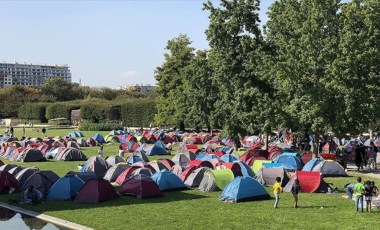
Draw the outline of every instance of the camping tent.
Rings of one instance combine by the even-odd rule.
[[[48,199],[57,200],[71,200],[77,195],[79,191],[85,183],[85,182],[78,177],[74,175],[69,175],[61,178],[52,186],[49,192],[47,197]]]
[[[284,168],[266,168],[262,167],[257,174],[256,177],[255,177],[258,182],[263,185],[272,185],[276,183],[276,178],[279,177],[281,178],[281,185],[284,186],[288,183],[289,179],[289,175]]]
[[[208,189],[206,188],[214,187],[213,184],[214,183],[219,190],[223,190],[228,183],[234,179],[234,177],[233,172],[229,169],[221,169],[217,170],[210,170],[211,175],[206,175],[206,173],[205,172],[204,177],[201,182],[199,187],[201,188],[205,188],[206,189],[201,189],[202,191]],[[207,181],[205,180],[206,178],[207,180]]]
[[[36,162],[45,160],[45,159],[41,151],[37,149],[31,148],[33,149],[26,149],[18,155],[17,160],[23,162]]]
[[[116,181],[117,177],[124,171],[129,167],[131,167],[127,165],[129,164],[124,163],[120,163],[115,165],[108,169],[106,174],[105,175],[103,179],[108,180],[106,181],[112,182]]]
[[[312,171],[315,166],[319,164],[319,163],[323,161],[323,159],[315,158],[311,160],[306,164],[305,164],[302,170],[303,171]]]
[[[98,156],[91,156],[82,167],[80,171],[82,172],[93,171],[99,178],[103,178],[108,168],[107,164],[103,158]]]
[[[0,192],[1,194],[5,193],[9,193],[10,190],[15,190],[12,192],[18,192],[20,191],[20,187],[18,182],[13,175],[7,172],[1,171],[0,174]]]
[[[184,184],[188,187],[198,187],[200,184],[204,176],[205,171],[206,171],[209,169],[205,167],[200,167],[191,172],[192,173],[188,176],[184,182]]]
[[[21,188],[22,187],[26,180],[36,172],[40,170],[36,167],[27,167],[29,168],[25,168],[16,174],[15,177],[18,181]]]
[[[55,172],[49,171],[37,171],[31,176],[26,180],[22,187],[22,191],[24,191],[30,186],[28,185],[33,185],[34,188],[38,190],[45,196],[47,195],[50,189],[57,180],[59,180],[59,176],[54,173]]]
[[[120,185],[124,183],[128,178],[129,177],[131,176],[134,171],[142,167],[138,166],[130,166],[128,167],[121,173],[119,175],[116,179],[115,182]]]
[[[108,167],[111,167],[119,163],[126,163],[126,162],[122,157],[114,155],[115,156],[109,156],[105,158],[106,164],[107,162]]]
[[[94,140],[99,143],[105,143],[105,139],[104,138],[101,134],[97,133],[93,135],[92,138]]]
[[[290,155],[290,153],[288,154],[282,154],[277,157],[272,161],[275,163],[282,163],[285,169],[288,170],[295,171],[300,170],[302,169],[302,165],[301,158],[297,156],[293,155]]]
[[[151,177],[154,182],[159,186],[160,191],[164,191],[179,190],[186,189],[186,185],[182,182],[178,176],[173,173],[166,170],[161,170],[163,171],[157,172]]]
[[[219,199],[223,201],[230,201],[235,202],[251,200],[266,199],[270,197],[268,193],[265,189],[259,182],[254,179],[250,177],[237,177],[229,183],[225,188],[222,193]]]
[[[328,185],[322,178],[320,173],[318,172],[298,171],[297,170],[296,174],[291,177],[290,180],[284,188],[285,193],[286,192],[290,192],[292,187],[294,183],[294,180],[297,179],[299,180],[299,184],[302,192],[310,193],[317,192],[322,192],[326,193],[328,190]]]
[[[342,176],[347,176],[347,174],[344,169],[340,164],[335,161],[331,160],[325,160],[321,162],[312,169],[312,171],[320,172],[323,176],[337,177]]]
[[[122,185],[119,192],[123,195],[131,195],[135,196],[139,198],[150,198],[162,196],[163,194],[160,190],[158,186],[150,177],[143,175],[136,175],[129,177]]]
[[[195,160],[196,157],[195,154],[191,153],[192,152],[188,152],[186,153],[177,153],[172,159],[172,161],[176,164],[180,165],[182,168],[186,168],[187,164],[192,160]]]
[[[74,201],[77,202],[97,203],[118,198],[118,194],[116,192],[114,187],[107,181],[103,179],[99,179],[95,180],[91,180],[84,184],[83,186],[78,193]]]
[[[87,159],[86,155],[80,150],[76,148],[66,147],[68,148],[61,148],[59,149],[57,154],[55,157],[56,160],[67,161],[83,161]]]
[[[255,160],[252,166],[252,169],[255,174],[257,174],[260,169],[261,167],[262,169],[262,164],[265,163],[272,163],[272,161],[270,160]]]

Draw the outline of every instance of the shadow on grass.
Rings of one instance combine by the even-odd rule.
[[[2,199],[3,201],[22,208],[28,209],[42,213],[52,211],[76,210],[81,209],[87,209],[109,207],[114,207],[145,204],[163,204],[173,202],[188,201],[207,198],[207,196],[200,195],[191,193],[192,190],[185,191],[179,191],[165,192],[164,196],[155,198],[144,199],[140,199],[132,196],[120,196],[116,199],[102,202],[98,203],[80,203],[72,201],[62,201],[46,200],[42,203],[35,205],[21,205],[16,203],[12,203],[8,200]]]

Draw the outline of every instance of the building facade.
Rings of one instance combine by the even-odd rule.
[[[132,84],[132,85],[121,87],[118,88],[121,89],[127,89],[127,90],[139,92],[144,93],[149,93],[153,92],[156,87],[157,86],[155,86],[148,84]]]
[[[65,65],[38,65],[23,63],[25,64],[17,63],[4,63],[0,63],[0,88],[13,85],[32,86],[42,86],[45,80],[51,78],[55,77],[59,77],[67,81],[71,82],[71,75],[70,71],[69,66]]]

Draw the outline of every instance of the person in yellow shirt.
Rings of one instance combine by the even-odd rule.
[[[281,185],[281,179],[280,177],[276,177],[276,182],[273,186],[273,191],[275,198],[274,208],[278,208],[278,205],[280,197],[279,195],[283,190],[282,186]]]

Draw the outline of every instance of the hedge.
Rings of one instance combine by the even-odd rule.
[[[82,131],[105,131],[118,130],[122,130],[124,126],[119,123],[93,123],[89,121],[83,121],[80,126],[79,129]]]
[[[104,103],[100,102],[87,102],[81,106],[81,119],[87,120],[91,123],[102,123],[112,121],[120,121],[121,119],[121,107],[118,102],[116,105],[111,102]]]
[[[29,121],[31,120],[38,121],[41,123],[46,123],[47,121],[47,119],[45,115],[46,113],[46,108],[47,108],[49,104],[47,103],[26,103],[19,108],[18,113],[18,118],[19,118],[23,120]]]
[[[81,107],[80,102],[71,101],[69,102],[61,102],[50,104],[46,109],[46,118],[48,119],[61,118],[65,118],[69,120],[71,120],[71,110],[74,110],[82,108]]]
[[[147,127],[152,123],[154,122],[154,116],[157,111],[156,107],[156,103],[155,100],[141,99],[139,100],[135,100],[126,102],[121,105],[121,118],[123,122],[124,125],[128,127]]]

